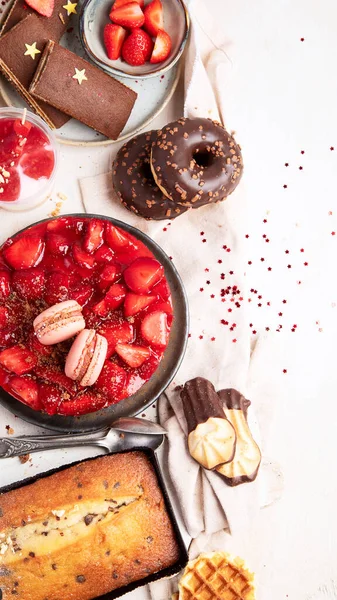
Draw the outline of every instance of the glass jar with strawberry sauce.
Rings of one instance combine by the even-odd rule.
[[[41,118],[31,112],[21,109],[5,107],[0,109],[0,208],[11,211],[22,211],[31,209],[43,203],[50,195],[54,182],[57,168],[58,154],[57,142],[53,133]]]

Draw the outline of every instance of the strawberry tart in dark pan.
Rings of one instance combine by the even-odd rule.
[[[182,282],[171,260],[155,242],[142,232],[120,221],[100,215],[72,214],[39,222],[19,232],[5,242],[0,249],[0,403],[19,417],[37,425],[61,431],[88,431],[107,426],[118,417],[136,415],[151,405],[168,386],[180,366],[186,349],[189,319],[187,299]],[[89,340],[90,352],[77,370],[75,365],[83,340]],[[64,324],[68,330],[68,339],[62,338]],[[104,353],[100,364],[95,358],[97,353]]]

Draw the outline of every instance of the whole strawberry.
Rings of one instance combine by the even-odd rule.
[[[144,31],[136,27],[127,38],[124,43],[122,49],[122,57],[130,66],[140,66],[150,59],[153,49],[154,44],[150,36]]]

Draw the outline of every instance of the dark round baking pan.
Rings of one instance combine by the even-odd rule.
[[[166,277],[171,291],[174,317],[168,345],[159,366],[151,378],[133,395],[115,404],[96,412],[77,417],[68,417],[57,415],[50,416],[44,413],[33,410],[16,399],[0,387],[0,403],[11,412],[26,421],[45,428],[66,432],[83,431],[91,431],[108,426],[113,421],[118,418],[128,416],[135,416],[150,406],[168,386],[177,372],[185,354],[188,336],[189,314],[186,293],[181,279],[171,260],[156,242],[139,230],[121,221],[103,215],[74,213],[67,215],[61,215],[60,219],[69,216],[83,218],[97,218],[106,220],[128,232],[145,244],[164,267]],[[12,238],[33,226],[52,219],[44,219],[16,233]]]

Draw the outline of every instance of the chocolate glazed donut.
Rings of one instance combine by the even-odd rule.
[[[155,181],[165,196],[181,206],[197,208],[206,204],[223,200],[234,191],[241,178],[243,166],[240,147],[221,124],[205,118],[191,119],[183,118],[169,124],[158,133],[157,138],[153,143],[151,154],[151,168]]]
[[[150,156],[152,143],[157,139],[157,131],[151,131],[139,135],[127,142],[119,151],[113,165],[113,183],[116,191],[122,203],[126,208],[147,219],[161,220],[164,219],[172,219],[187,211],[188,207],[177,205],[171,200],[165,196],[157,186],[152,175],[150,164]]]

